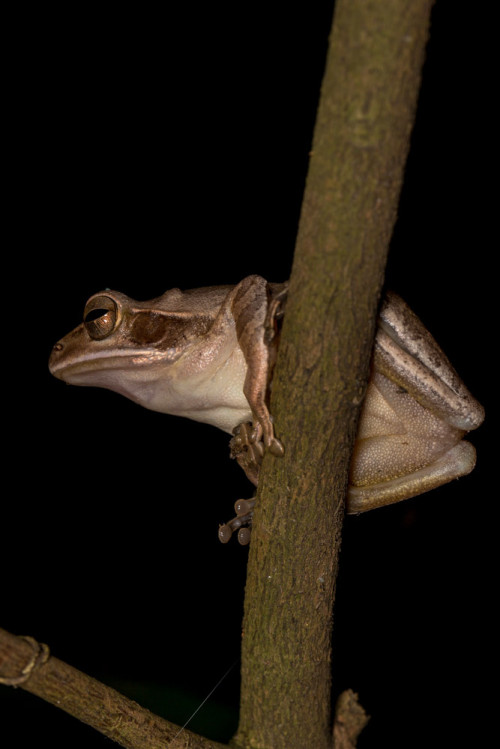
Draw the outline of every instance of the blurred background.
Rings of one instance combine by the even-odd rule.
[[[228,436],[211,427],[146,411],[112,392],[66,386],[49,375],[46,364],[52,345],[80,322],[86,298],[107,286],[144,301],[169,289],[235,283],[252,272],[278,282],[289,276],[332,10],[332,2],[303,3],[286,9],[258,2],[248,6],[193,4],[162,11],[143,6],[22,9],[9,23],[11,54],[8,61],[4,276],[8,299],[4,309],[5,479],[2,521],[0,627],[48,643],[54,655],[118,689],[152,710],[182,725],[239,655],[247,548],[217,542],[217,525],[231,517],[234,499],[251,495],[251,486],[228,455]],[[486,4],[437,0],[434,13],[416,125],[386,277],[387,285],[405,298],[438,340],[473,393],[487,408],[487,422],[471,437],[479,452],[475,473],[422,497],[346,521],[335,610],[333,673],[335,695],[350,686],[372,718],[359,741],[359,749],[449,746],[485,728],[484,677],[491,659],[493,554],[491,413],[494,381],[491,335],[493,283],[490,179],[494,179],[493,126],[489,103]],[[0,687],[0,730],[14,749],[49,740],[51,747],[111,747],[111,741],[24,691]],[[188,727],[224,742],[238,726],[239,673],[237,665]]]

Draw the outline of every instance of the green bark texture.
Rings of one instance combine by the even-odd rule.
[[[234,745],[240,747],[316,749],[332,746],[331,703],[331,647],[333,602],[349,463],[367,379],[377,311],[388,247],[395,221],[421,79],[432,0],[338,0],[336,6],[313,143],[271,404],[277,435],[286,446],[283,460],[266,456],[260,480],[249,559],[242,644],[242,689],[240,722]]]

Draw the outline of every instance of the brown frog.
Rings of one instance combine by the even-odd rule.
[[[183,291],[172,289],[152,301],[138,302],[117,291],[103,291],[91,297],[86,304],[83,322],[55,345],[49,363],[51,373],[70,384],[109,388],[152,410],[183,416],[213,425],[233,435],[230,451],[256,486],[264,449],[279,457],[284,448],[275,433],[267,402],[279,338],[279,326],[286,300],[287,284],[273,284],[254,274],[234,286],[219,286]],[[373,354],[371,375],[362,411],[352,462],[346,512],[357,513],[412,497],[470,472],[475,464],[475,449],[462,439],[465,433],[480,426],[484,416],[482,407],[472,396],[428,331],[400,297],[390,292],[382,303]],[[219,529],[219,537],[225,543],[236,529],[241,543],[248,543],[254,500],[241,500],[235,504],[237,516]]]

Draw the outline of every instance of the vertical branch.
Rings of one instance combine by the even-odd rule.
[[[237,746],[318,748],[331,746],[330,648],[334,591],[346,486],[359,409],[365,390],[377,308],[388,246],[395,220],[420,83],[432,0],[337,0],[314,137],[271,406],[286,453],[282,460],[266,457],[261,478],[248,569],[242,651],[242,690],[240,723],[235,742]]]

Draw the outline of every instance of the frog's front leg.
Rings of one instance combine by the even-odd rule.
[[[234,430],[234,435],[230,443],[231,457],[236,459],[252,483],[257,487],[260,468],[266,447],[275,456],[283,456],[283,446],[275,436],[272,418],[267,405],[270,383],[275,362],[278,343],[278,321],[282,316],[287,290],[287,284],[271,285],[259,276],[250,276],[242,281],[231,293],[231,308],[236,327],[237,338],[248,367],[243,389],[253,415],[253,423],[241,423]],[[219,527],[219,539],[225,544],[236,530],[240,544],[245,545],[249,542],[255,499],[237,501],[235,505],[236,517]]]
[[[266,449],[276,456],[283,456],[283,446],[275,436],[272,418],[267,405],[270,383],[276,357],[278,342],[278,321],[283,313],[283,307],[287,291],[287,284],[270,284],[260,276],[249,276],[236,286],[231,295],[231,306],[239,345],[245,358],[247,369],[243,390],[252,412],[254,430],[250,440],[255,443],[262,441]]]

